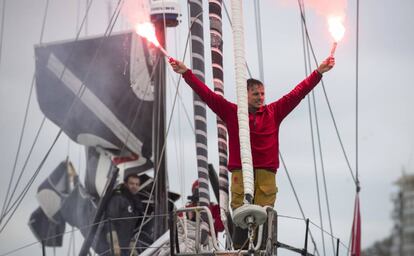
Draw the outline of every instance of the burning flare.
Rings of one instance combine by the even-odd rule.
[[[156,37],[155,28],[153,24],[149,22],[144,22],[146,23],[137,24],[136,27],[136,31],[138,35],[145,38],[152,43],[157,47],[160,47],[160,45],[157,38]]]
[[[338,16],[332,16],[328,18],[329,30],[331,34],[335,41],[335,42],[339,42],[343,37],[345,32],[345,28],[343,24],[343,18]]]
[[[144,22],[146,23],[141,23],[136,25],[136,31],[138,35],[145,38],[150,42],[156,46],[165,56],[169,58],[169,54],[168,53],[160,44],[156,36],[155,29],[154,25],[153,24],[149,22]]]
[[[329,30],[334,40],[334,42],[332,46],[330,55],[333,57],[334,56],[337,45],[337,44],[343,37],[345,32],[345,28],[343,24],[343,18],[339,16],[332,16],[328,18]]]

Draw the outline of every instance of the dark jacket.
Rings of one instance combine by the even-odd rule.
[[[139,195],[132,195],[126,187],[122,184],[113,191],[113,194],[107,208],[106,214],[107,218],[111,218],[112,230],[117,232],[120,247],[128,247],[131,239],[133,236],[135,227],[141,223],[141,218],[135,218],[139,216],[143,216],[143,209],[142,200]]]

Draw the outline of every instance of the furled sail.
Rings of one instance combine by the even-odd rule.
[[[110,36],[36,46],[35,50],[36,60],[36,78],[37,96],[40,107],[45,116],[56,124],[73,140],[80,144],[93,147],[100,147],[116,151],[124,149],[123,154],[132,153],[139,157],[143,165],[151,166],[150,158],[152,154],[152,138],[153,80],[152,74],[156,65],[153,50],[133,32],[129,32]]]

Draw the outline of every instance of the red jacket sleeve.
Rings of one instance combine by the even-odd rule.
[[[210,204],[210,208],[209,206],[214,222],[214,226],[216,234],[216,236],[218,232],[220,232],[224,231],[224,225],[221,219],[220,214],[220,209],[219,205],[215,204]]]
[[[279,122],[283,120],[300,102],[319,82],[323,76],[316,70],[310,74],[310,75],[297,85],[294,89],[284,96],[277,101],[271,104],[275,109],[275,113],[277,113],[277,118]]]
[[[194,75],[190,69],[189,69],[182,75],[188,85],[192,88],[195,93],[208,105],[210,109],[218,115],[221,119],[226,120],[226,116],[228,112],[229,108],[233,107],[234,104],[228,101],[220,95],[217,94],[209,88],[201,81]]]

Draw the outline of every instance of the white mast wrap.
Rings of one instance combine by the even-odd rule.
[[[232,8],[232,18],[233,40],[233,45],[235,62],[235,76],[237,92],[238,119],[239,129],[240,149],[243,178],[245,198],[246,200],[248,193],[253,199],[254,191],[254,182],[252,158],[251,152],[249,123],[248,110],[246,79],[246,67],[244,53],[244,41],[243,18],[242,1],[238,0],[231,0]]]

